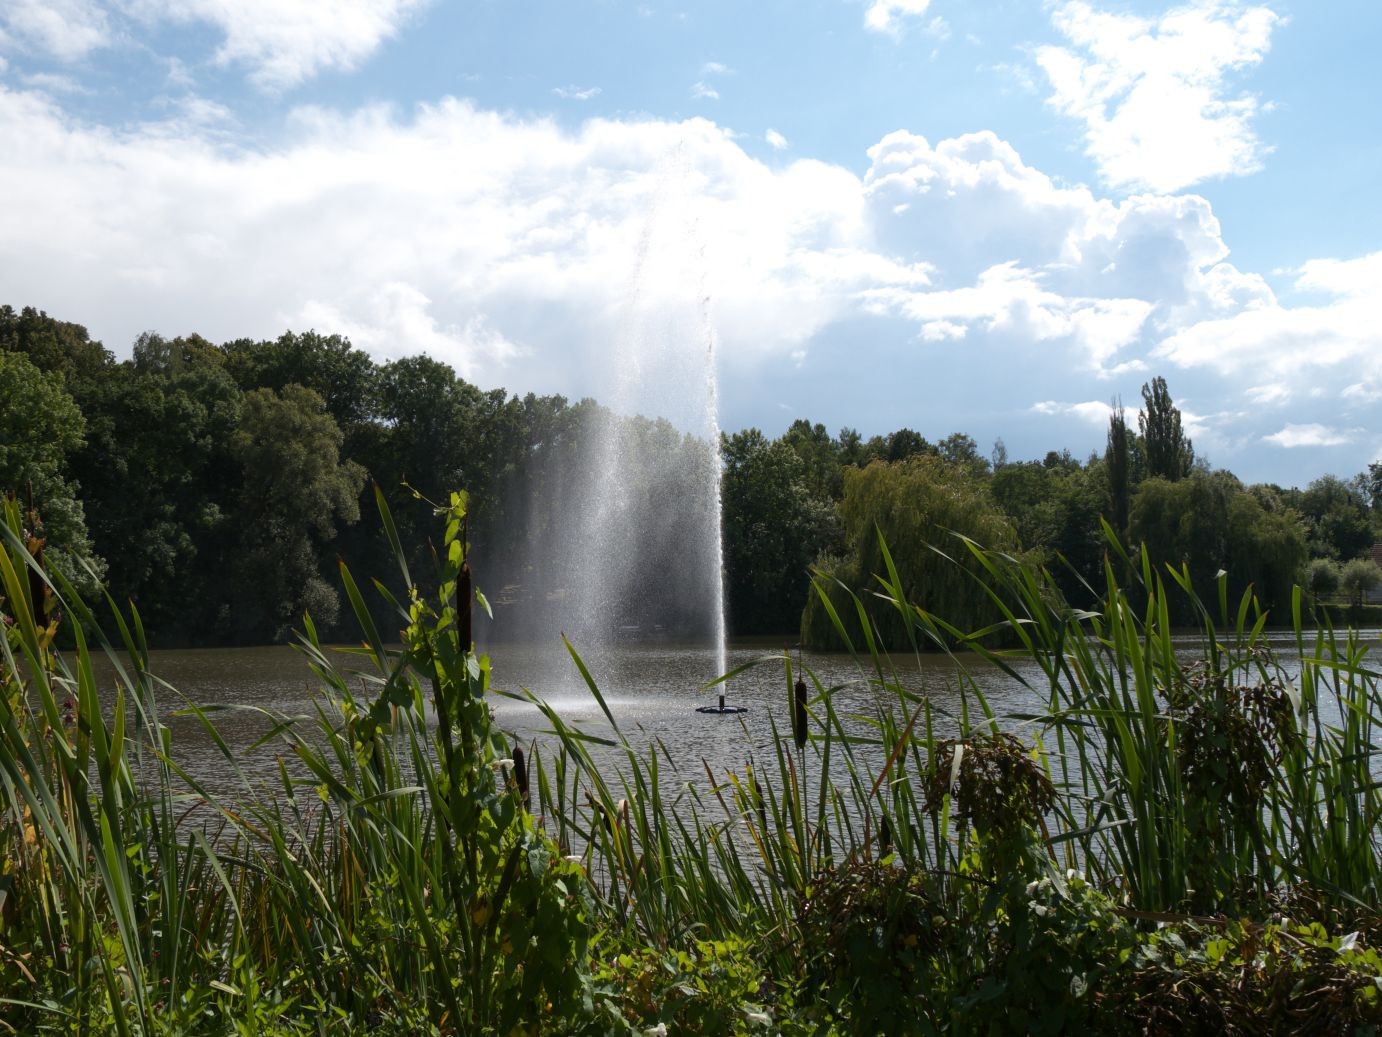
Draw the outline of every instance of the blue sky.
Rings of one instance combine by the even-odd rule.
[[[650,390],[622,400],[676,417],[695,394],[674,354],[698,351],[708,316],[718,346],[722,424],[777,432],[799,415],[872,434],[907,425],[933,438],[965,430],[986,448],[1000,435],[1013,458],[1101,448],[1110,398],[1135,406],[1143,381],[1164,374],[1202,454],[1248,479],[1300,484],[1327,470],[1349,476],[1382,455],[1382,128],[1381,6],[1371,1],[1131,3],[1112,0],[821,0],[693,3],[315,0],[5,0],[0,12],[0,299],[81,322],[120,355],[143,329],[221,339],[307,328],[344,333],[382,359],[425,350],[482,386],[620,400],[611,384],[633,367]]]

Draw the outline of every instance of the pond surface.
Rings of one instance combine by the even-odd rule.
[[[789,698],[782,662],[782,642],[760,640],[734,643],[729,654],[730,670],[764,657],[776,656],[712,690],[702,689],[715,675],[714,652],[705,645],[629,646],[583,653],[583,658],[625,736],[637,747],[660,743],[684,780],[704,778],[703,760],[717,775],[754,757],[765,761],[773,756],[773,722],[784,735],[790,731]],[[215,729],[242,769],[257,781],[274,781],[284,748],[278,740],[256,745],[269,726],[261,711],[292,716],[311,716],[318,685],[303,656],[290,647],[167,650],[153,653],[151,670],[187,700],[206,706],[252,707],[214,712]],[[1031,660],[1015,659],[1010,664],[1038,690],[1037,694],[996,667],[971,658],[959,662],[944,655],[894,656],[895,677],[910,691],[928,696],[938,712],[959,715],[966,697],[971,710],[978,709],[972,695],[962,696],[961,685],[971,679],[999,715],[1040,711],[1045,678]],[[489,646],[496,689],[527,689],[553,706],[567,723],[595,735],[609,736],[610,726],[562,643],[541,645],[501,643]],[[166,689],[159,696],[160,711],[172,731],[176,759],[212,787],[228,791],[237,785],[233,768],[197,718],[171,715],[185,703]],[[835,709],[845,717],[873,715],[880,693],[849,655],[806,652],[799,659],[832,694]],[[491,699],[500,726],[526,743],[552,744],[546,721],[533,706],[496,695]],[[696,714],[696,706],[715,704],[722,690],[729,704],[747,707],[747,713],[723,716]],[[1284,637],[1272,642],[1291,669],[1295,643]],[[1197,653],[1200,641],[1187,637],[1181,644],[1187,656]],[[594,755],[616,761],[622,757],[596,749]],[[341,656],[343,670],[357,661]]]

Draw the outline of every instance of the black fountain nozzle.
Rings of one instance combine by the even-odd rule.
[[[725,696],[722,692],[719,696],[719,706],[722,711],[725,709]]]

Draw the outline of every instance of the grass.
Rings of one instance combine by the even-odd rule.
[[[216,732],[216,709],[182,701],[152,673],[139,614],[107,601],[113,640],[70,586],[44,571],[17,505],[6,505],[0,568],[6,628],[0,703],[0,1030],[22,1033],[647,1033],[827,1033],[1115,1032],[1190,1025],[1212,1004],[1226,1033],[1283,1024],[1272,999],[1287,990],[1297,1030],[1346,1031],[1378,1020],[1379,811],[1379,675],[1355,633],[1314,622],[1295,597],[1293,665],[1274,654],[1254,600],[1199,602],[1187,575],[1111,549],[1099,611],[1068,609],[1043,572],[961,540],[1017,649],[994,650],[994,630],[960,631],[906,598],[886,544],[875,597],[850,599],[864,637],[849,648],[877,691],[870,716],[841,715],[834,688],[780,658],[784,693],[769,757],[683,781],[669,802],[671,753],[627,739],[573,645],[570,656],[611,725],[607,737],[576,729],[534,695],[550,730],[527,762],[490,720],[490,664],[470,646],[469,612],[483,601],[469,584],[464,494],[437,509],[446,531],[427,595],[418,589],[383,501],[383,527],[400,562],[401,594],[375,582],[403,629],[402,647],[378,630],[352,573],[340,572],[362,634],[348,666],[321,645],[308,618],[299,646],[321,689],[311,722],[270,715],[259,748],[287,756],[274,789],[253,783]],[[951,715],[897,674],[874,633],[878,608],[898,616],[910,647],[943,646],[962,662],[960,708]],[[183,769],[162,718],[167,701],[200,720],[240,785],[234,796],[216,795]],[[1041,708],[998,716],[964,668],[1002,666]],[[1168,623],[1168,595],[1188,595],[1202,621],[1192,664]],[[113,709],[99,706],[96,656],[105,654],[115,675]],[[823,584],[819,596],[843,638],[845,625]],[[72,651],[54,650],[59,629],[70,630]]]

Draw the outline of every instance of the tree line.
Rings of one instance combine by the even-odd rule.
[[[463,486],[472,494],[476,548],[506,574],[498,595],[518,602],[537,577],[518,561],[534,541],[561,539],[562,493],[588,430],[614,418],[595,401],[481,390],[435,359],[417,356],[380,363],[339,335],[289,332],[271,341],[140,335],[129,360],[119,361],[80,325],[4,305],[0,310],[0,490],[33,496],[52,563],[88,591],[103,583],[118,601],[133,600],[154,637],[164,644],[242,644],[282,639],[308,609],[326,636],[341,614],[334,560],[345,556],[357,572],[390,571],[389,549],[371,521],[373,484],[388,495],[403,543],[425,553],[433,515],[427,498]],[[1106,523],[1126,545],[1145,545],[1157,561],[1183,563],[1207,586],[1222,568],[1235,595],[1250,584],[1266,608],[1282,608],[1298,580],[1322,595],[1375,580],[1360,557],[1382,537],[1382,463],[1346,479],[1324,474],[1303,489],[1247,484],[1197,458],[1163,379],[1145,385],[1136,429],[1116,406],[1105,451],[1081,460],[1062,450],[1028,461],[1010,461],[1000,439],[987,456],[962,432],[933,443],[908,427],[872,438],[799,419],[775,440],[752,428],[722,436],[724,576],[733,633],[800,633],[812,644],[832,643],[831,621],[808,583],[813,566],[858,591],[886,568],[876,532],[882,532],[911,599],[960,626],[981,624],[992,608],[940,551],[965,564],[961,535],[1048,563],[1071,604],[1091,604],[1103,579]],[[663,421],[621,417],[654,466],[659,451],[692,451],[696,444]]]

